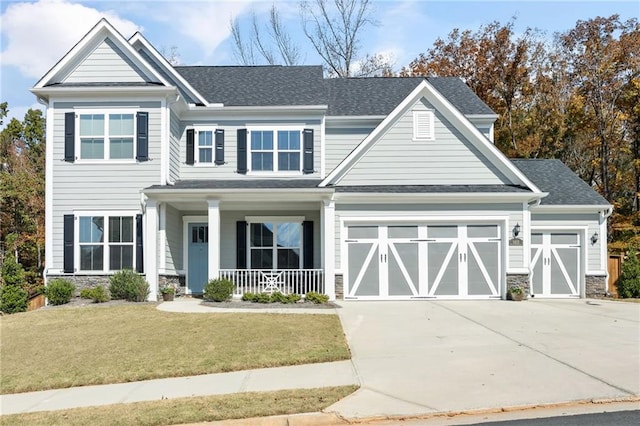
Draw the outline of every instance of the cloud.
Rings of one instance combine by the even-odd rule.
[[[3,66],[8,65],[16,66],[25,76],[38,78],[43,75],[62,57],[102,18],[106,19],[127,38],[140,29],[138,26],[110,11],[102,12],[92,8],[62,0],[41,0],[34,3],[17,3],[9,5],[0,19],[2,23],[1,31],[7,47],[1,53]]]

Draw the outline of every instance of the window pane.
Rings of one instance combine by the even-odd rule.
[[[103,246],[99,245],[87,245],[85,246],[80,246],[80,270],[103,270]]]
[[[251,150],[273,150],[273,131],[251,131]]]
[[[110,263],[109,270],[132,269],[133,267],[133,245],[118,245],[114,246],[109,246]]]
[[[121,242],[121,217],[109,217],[109,242]]]
[[[302,227],[300,223],[278,223],[277,226],[277,247],[300,248]]]
[[[134,237],[133,226],[133,217],[122,217],[121,220],[122,227],[121,234],[122,242],[134,242],[133,235]]]
[[[293,153],[293,152],[278,153],[278,171],[300,171],[300,154],[297,152]]]
[[[100,136],[104,135],[104,115],[100,114],[86,115],[80,115],[80,136]]]
[[[81,147],[80,157],[84,159],[104,159],[104,139],[98,138],[81,138]]]
[[[250,267],[253,269],[273,269],[273,251],[270,247],[269,249],[251,249],[251,263]]]
[[[269,223],[252,223],[250,227],[250,247],[273,247],[273,224]]]
[[[110,159],[133,159],[133,138],[110,138]]]
[[[202,163],[211,163],[212,161],[212,148],[200,148],[199,151],[199,157],[198,161]]]
[[[199,131],[198,134],[198,142],[199,146],[212,146],[212,131]]]
[[[253,152],[252,155],[252,170],[257,171],[273,171],[273,153],[257,153]]]
[[[277,255],[278,259],[277,264],[277,269],[298,269],[300,266],[300,250],[296,248],[297,249],[277,249]]]
[[[278,150],[300,150],[300,131],[278,131]]]
[[[80,223],[80,231],[79,242],[81,243],[85,242],[92,243],[99,242],[103,242],[104,219],[101,215],[96,217],[79,217]]]
[[[109,114],[109,136],[132,136],[134,132],[133,118],[133,114]]]

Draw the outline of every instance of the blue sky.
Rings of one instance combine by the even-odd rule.
[[[9,102],[10,117],[22,118],[29,107],[40,107],[29,90],[101,17],[105,17],[127,38],[137,31],[141,31],[146,38],[159,49],[175,46],[180,55],[180,63],[186,65],[226,65],[235,64],[229,30],[230,19],[237,17],[247,27],[252,11],[263,17],[273,3],[277,4],[285,24],[302,48],[306,64],[322,63],[301,32],[297,0],[229,1],[176,1],[172,0],[86,1],[62,0],[14,1],[0,0],[0,102]],[[445,38],[453,28],[476,30],[480,25],[497,20],[504,23],[516,15],[516,32],[532,27],[545,31],[550,37],[554,32],[569,30],[577,21],[615,14],[627,19],[640,16],[640,0],[606,1],[490,1],[373,0],[374,17],[379,25],[367,28],[362,38],[362,53],[385,53],[392,57],[397,71],[429,48],[438,37]]]

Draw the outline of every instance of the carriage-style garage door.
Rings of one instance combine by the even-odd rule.
[[[531,236],[531,254],[532,258],[531,293],[536,296],[545,297],[579,296],[580,286],[580,235],[576,232],[534,232]]]
[[[501,246],[500,227],[496,224],[439,225],[352,225],[347,227],[347,244],[346,298],[379,299],[425,298],[476,298],[499,297],[501,281]]]

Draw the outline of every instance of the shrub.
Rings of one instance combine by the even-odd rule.
[[[25,273],[23,268],[21,264],[17,262],[12,256],[7,256],[2,266],[2,270],[1,274],[5,286],[23,287],[25,280]]]
[[[133,302],[141,302],[146,301],[149,294],[149,286],[145,279],[133,270],[125,269],[114,274],[110,279],[109,291],[113,299],[122,299]]]
[[[94,303],[103,303],[109,301],[109,296],[103,286],[101,285],[91,288],[85,288],[80,291],[80,297],[86,299],[92,299]]]
[[[275,303],[292,304],[297,302],[301,299],[301,295],[293,294],[285,295],[280,292],[274,292],[270,297],[270,301],[271,303]]]
[[[302,297],[300,295],[296,294],[290,294],[286,296],[287,300],[287,301],[283,303],[293,304],[296,303],[301,300]]]
[[[638,250],[636,246],[630,246],[628,252],[627,257],[622,266],[622,273],[617,283],[618,295],[623,298],[640,298],[640,261],[637,256]]]
[[[267,293],[257,293],[253,301],[256,303],[271,303],[271,295]]]
[[[212,279],[205,285],[204,289],[203,298],[208,301],[221,302],[227,301],[231,299],[233,291],[235,286],[233,282],[227,279]]]
[[[24,312],[27,310],[27,292],[19,286],[9,285],[4,284],[0,289],[0,312],[11,314],[11,313]]]
[[[241,299],[242,301],[255,302],[255,299],[257,295],[256,293],[255,293],[248,292],[243,294]]]
[[[48,299],[50,304],[55,305],[60,305],[68,303],[71,299],[75,291],[75,285],[70,281],[66,279],[61,278],[57,278],[50,281],[47,286],[45,290],[45,294]]]
[[[315,292],[307,292],[305,296],[305,301],[311,302],[317,304],[323,304],[328,302],[329,298],[327,295],[322,294]]]

